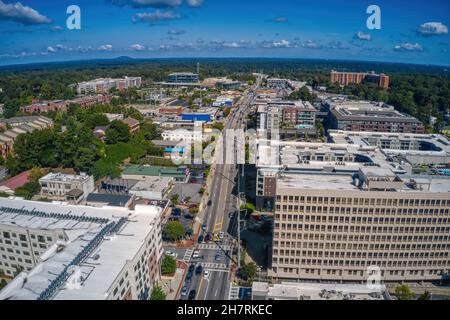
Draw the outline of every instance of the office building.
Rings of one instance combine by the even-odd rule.
[[[363,101],[343,101],[341,102],[327,102],[325,106],[329,109],[330,123],[333,129],[349,131],[389,132],[398,133],[425,133],[425,126],[417,119],[409,115],[399,112],[392,106],[382,103]]]
[[[137,205],[134,210],[119,208],[101,208],[29,201],[18,199],[2,199],[0,209],[0,245],[1,251],[0,270],[11,278],[16,275],[0,293],[0,300],[109,300],[148,299],[152,289],[160,280],[160,263],[163,252],[161,237],[161,208],[153,206]]]
[[[340,72],[332,70],[330,76],[330,83],[337,83],[342,86],[346,86],[350,84],[358,84],[366,82],[374,83],[381,87],[385,89],[389,89],[389,76],[382,73],[381,74],[377,74],[373,72]]]
[[[195,73],[185,72],[176,72],[178,73],[173,73],[169,74],[167,81],[168,83],[185,84],[190,84],[199,83],[199,75]]]
[[[294,174],[286,173],[279,176],[276,185],[276,202],[270,276],[283,279],[298,279],[328,281],[342,281],[365,282],[374,270],[379,270],[381,280],[389,282],[412,281],[438,281],[449,275],[450,266],[450,179],[439,176],[401,176],[394,173],[390,167],[379,167],[368,166],[359,169],[358,174],[344,174],[329,172]]]
[[[59,173],[50,173],[38,180],[41,187],[41,196],[51,199],[58,200],[69,200],[78,203],[87,197],[87,196],[94,191],[94,181],[93,177],[83,173],[79,175],[75,175]]]

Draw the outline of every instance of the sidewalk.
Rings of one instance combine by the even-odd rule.
[[[163,290],[166,294],[166,300],[177,300],[179,293],[184,282],[184,276],[187,269],[187,265],[183,262],[177,260],[177,268],[174,275],[169,277],[165,276],[161,276],[161,286]]]

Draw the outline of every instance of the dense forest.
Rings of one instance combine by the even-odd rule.
[[[251,80],[251,72],[261,72],[274,76],[306,81],[311,85],[326,85],[332,92],[349,94],[357,98],[388,102],[400,110],[417,117],[427,124],[431,115],[437,118],[436,130],[445,125],[444,116],[450,106],[450,75],[447,68],[436,66],[384,63],[320,60],[286,59],[251,59],[247,58],[235,59],[133,59],[123,57],[118,59],[64,62],[0,67],[0,104],[4,103],[4,117],[16,116],[20,106],[30,103],[32,98],[49,99],[66,99],[74,97],[74,92],[68,85],[78,82],[100,77],[140,76],[148,83],[165,80],[169,72],[186,71],[195,71],[197,62],[200,62],[200,78],[224,76],[240,80]],[[391,86],[387,92],[372,84],[352,85],[342,89],[329,82],[329,73],[331,69],[343,71],[372,71],[388,74],[391,78]]]

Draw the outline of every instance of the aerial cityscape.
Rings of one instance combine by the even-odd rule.
[[[0,306],[4,300],[125,300],[172,301],[178,315],[276,315],[270,307],[281,300],[450,300],[450,39],[448,33],[450,2],[434,0],[408,2],[407,9],[403,1],[276,1],[155,0],[37,1],[0,0]],[[259,308],[237,310],[226,303],[221,311],[207,306],[208,301],[242,302]],[[191,308],[192,301],[204,301],[205,307]]]

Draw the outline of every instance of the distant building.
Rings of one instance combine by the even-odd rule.
[[[185,83],[187,84],[198,83],[199,81],[199,75],[195,73],[185,72],[179,72],[177,73],[173,73],[168,76],[167,82],[170,83],[174,83],[181,84]]]
[[[41,116],[26,116],[22,117],[15,117],[7,119],[1,120],[0,124],[4,127],[10,126],[12,128],[0,133],[0,157],[6,158],[10,154],[14,153],[14,143],[17,138],[19,134],[31,133],[35,130],[40,130],[50,128],[53,126],[53,121],[47,117]]]
[[[59,173],[50,173],[38,180],[41,187],[41,196],[51,199],[60,200],[69,200],[78,203],[87,197],[91,193],[94,191],[94,181],[93,177],[83,173],[79,175],[74,175]]]
[[[184,121],[190,121],[194,122],[196,121],[205,122],[209,122],[213,120],[213,115],[209,113],[185,113],[181,114],[181,120]]]
[[[385,89],[389,89],[389,76],[382,74],[376,74],[373,72],[368,73],[358,72],[339,72],[332,70],[331,72],[330,79],[331,83],[339,83],[339,85],[344,86],[351,84],[358,84],[364,82],[369,82],[374,83],[381,87]]]
[[[134,134],[135,133],[139,131],[140,127],[140,122],[133,118],[129,117],[121,121],[124,123],[128,126],[130,133]]]
[[[177,130],[166,130],[161,133],[161,135],[164,140],[171,141],[181,141],[189,143],[202,141],[206,139],[206,135],[203,134],[202,130],[175,129]]]
[[[216,86],[216,88],[223,90],[239,90],[242,84],[238,81],[226,80],[224,81],[218,81],[215,86]]]
[[[0,191],[8,194],[13,195],[16,189],[23,186],[29,182],[30,182],[29,178],[30,170],[28,170],[10,178],[4,181],[0,182]]]
[[[174,115],[179,116],[181,115],[183,111],[183,107],[179,106],[172,107],[168,106],[164,107],[159,108],[159,113],[165,115]]]
[[[77,84],[77,93],[80,94],[101,93],[105,93],[109,92],[113,87],[121,91],[130,88],[137,88],[141,87],[142,82],[141,77],[130,77],[124,76],[126,77],[120,79],[104,78],[95,79],[90,81],[82,82]]]
[[[56,100],[52,101],[46,101],[33,103],[29,105],[20,107],[20,111],[24,113],[39,113],[53,111],[65,111],[67,108],[68,104],[66,101],[62,100]]]

